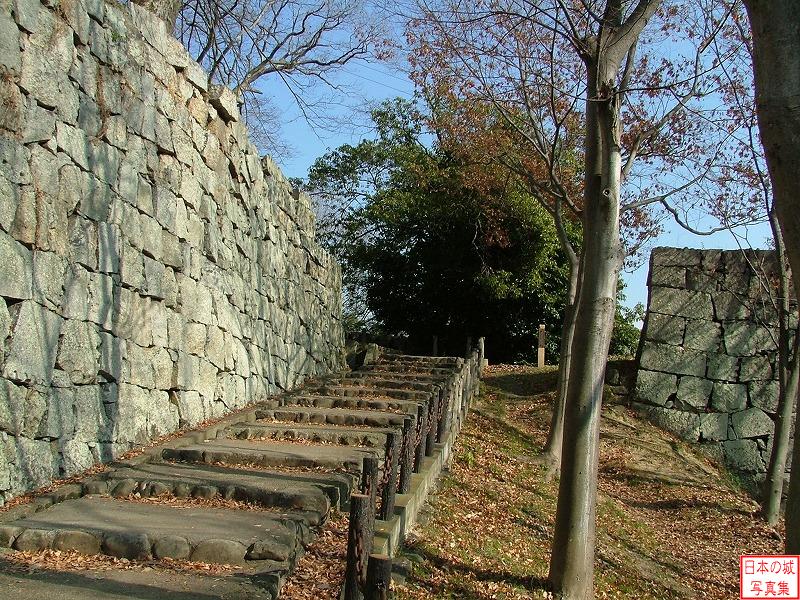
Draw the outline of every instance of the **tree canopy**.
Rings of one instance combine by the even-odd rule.
[[[352,328],[368,322],[390,334],[406,334],[413,347],[429,351],[433,334],[439,337],[440,349],[461,354],[467,337],[487,336],[487,349],[496,360],[533,359],[540,322],[546,325],[550,336],[549,353],[556,354],[567,285],[565,262],[551,218],[514,176],[480,172],[488,167],[442,150],[435,140],[424,144],[423,115],[408,101],[386,103],[372,113],[378,136],[354,146],[345,145],[318,159],[310,171],[308,189],[319,204],[321,238],[343,264],[347,311]],[[571,235],[579,242],[573,227]]]

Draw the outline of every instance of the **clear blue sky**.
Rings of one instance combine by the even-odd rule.
[[[306,122],[299,113],[289,93],[283,88],[272,89],[276,107],[282,111],[283,137],[293,148],[291,156],[277,158],[285,175],[289,177],[305,177],[311,164],[326,151],[347,143],[354,144],[366,137],[370,137],[369,122],[369,105],[400,96],[409,98],[413,97],[413,85],[400,67],[393,69],[390,65],[370,63],[347,67],[347,71],[338,77],[344,86],[342,92],[334,92],[337,101],[332,105],[325,106],[322,110],[331,116],[327,127],[316,127]],[[652,242],[652,246],[672,246],[681,247],[734,249],[738,248],[735,237],[726,231],[709,236],[692,235],[670,220],[664,224],[664,232]],[[646,256],[643,264],[633,272],[622,274],[626,284],[625,305],[647,304],[647,290],[646,286],[648,261]],[[765,247],[770,228],[766,224],[737,232],[742,236],[746,236],[751,247]],[[346,102],[337,102],[341,98],[346,98]]]

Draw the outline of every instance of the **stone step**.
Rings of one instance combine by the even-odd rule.
[[[240,423],[227,428],[231,435],[239,439],[300,439],[315,442],[324,442],[347,446],[362,446],[383,449],[386,444],[386,434],[397,430],[397,428],[358,428],[342,426],[314,424],[304,425],[273,423]]]
[[[374,397],[378,398],[383,397],[395,399],[426,401],[431,397],[432,393],[428,391],[424,391],[403,389],[395,389],[380,387],[368,387],[332,384],[334,385],[323,385],[316,387],[309,387],[308,391],[312,393],[316,392],[322,395],[328,395],[352,397]]]
[[[292,481],[251,470],[231,469],[202,464],[146,463],[116,470],[105,476],[106,489],[93,487],[116,496],[125,496],[133,492],[145,496],[153,496],[166,493],[178,497],[196,497],[211,498],[219,496],[236,500],[252,502],[267,507],[300,512],[303,520],[314,527],[326,519],[331,506],[330,493],[320,485],[316,485],[312,482]],[[91,490],[93,486],[84,486],[85,490]]]
[[[335,385],[347,387],[362,387],[398,390],[411,390],[427,392],[432,392],[438,387],[432,382],[426,381],[394,379],[390,377],[377,376],[375,377],[352,377],[349,376],[341,378],[325,380],[325,386]]]
[[[386,364],[406,364],[419,365],[454,368],[463,363],[464,359],[455,357],[440,356],[438,357],[418,355],[386,354],[379,357],[373,364],[381,365]]]
[[[330,396],[307,394],[283,396],[279,403],[275,404],[273,408],[297,406],[324,408],[331,408],[368,411],[376,410],[380,411],[416,414],[420,401],[416,400],[388,399],[377,399],[366,397],[357,397]]]
[[[342,470],[352,473],[360,472],[364,456],[376,456],[375,450],[327,445],[312,445],[266,441],[216,439],[199,444],[164,450],[162,456],[167,460],[194,463],[223,463],[224,465],[251,464],[268,467],[334,470]]]
[[[377,362],[362,366],[357,371],[353,371],[347,374],[358,373],[385,373],[400,374],[450,376],[456,371],[455,367],[443,365],[416,363],[384,362]]]
[[[431,373],[400,371],[367,370],[360,370],[347,373],[344,378],[348,381],[357,380],[365,380],[369,381],[382,380],[388,380],[400,383],[412,382],[416,382],[439,385],[444,385],[453,373],[449,370],[438,370],[442,373]]]
[[[53,505],[48,509],[0,528],[9,547],[25,551],[37,551],[45,549],[74,550],[86,554],[105,554],[122,558],[147,560],[154,558],[188,559],[194,561],[255,566],[262,572],[288,572],[295,560],[299,546],[297,526],[293,520],[265,511],[235,510],[220,508],[182,507],[148,504],[94,496],[89,496]]]
[[[275,421],[301,423],[312,423],[336,425],[379,427],[402,427],[405,415],[410,413],[392,412],[377,410],[345,409],[339,408],[321,408],[310,406],[286,406],[274,408],[260,408],[255,411],[257,421]]]

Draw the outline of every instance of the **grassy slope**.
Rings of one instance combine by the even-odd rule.
[[[546,581],[558,483],[543,480],[544,470],[532,461],[545,442],[555,373],[531,368],[497,368],[491,369],[484,382],[484,392],[458,439],[450,472],[442,479],[438,493],[431,498],[426,522],[410,537],[404,554],[414,562],[413,574],[397,592],[397,598],[514,598],[547,597]],[[601,442],[596,579],[596,598],[738,598],[738,555],[779,553],[782,547],[775,532],[757,521],[757,505],[699,452],[641,420],[619,405],[604,408]]]

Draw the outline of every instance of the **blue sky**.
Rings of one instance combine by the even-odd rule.
[[[291,156],[278,157],[278,162],[287,177],[305,177],[311,164],[326,151],[347,143],[353,144],[370,135],[369,124],[369,106],[397,96],[413,97],[413,86],[401,68],[385,64],[371,63],[348,66],[338,79],[343,86],[341,92],[333,91],[334,103],[321,109],[330,117],[327,127],[316,127],[303,120],[289,93],[281,86],[269,90],[281,115],[283,137],[293,148]],[[699,236],[689,233],[673,222],[665,221],[664,232],[650,245],[701,248],[735,249],[739,247],[735,237],[728,232],[722,232],[709,236]],[[641,266],[633,272],[622,273],[626,284],[625,305],[647,304],[647,281],[648,262],[646,257]],[[764,247],[769,234],[769,226],[765,224],[736,231],[745,246]]]

